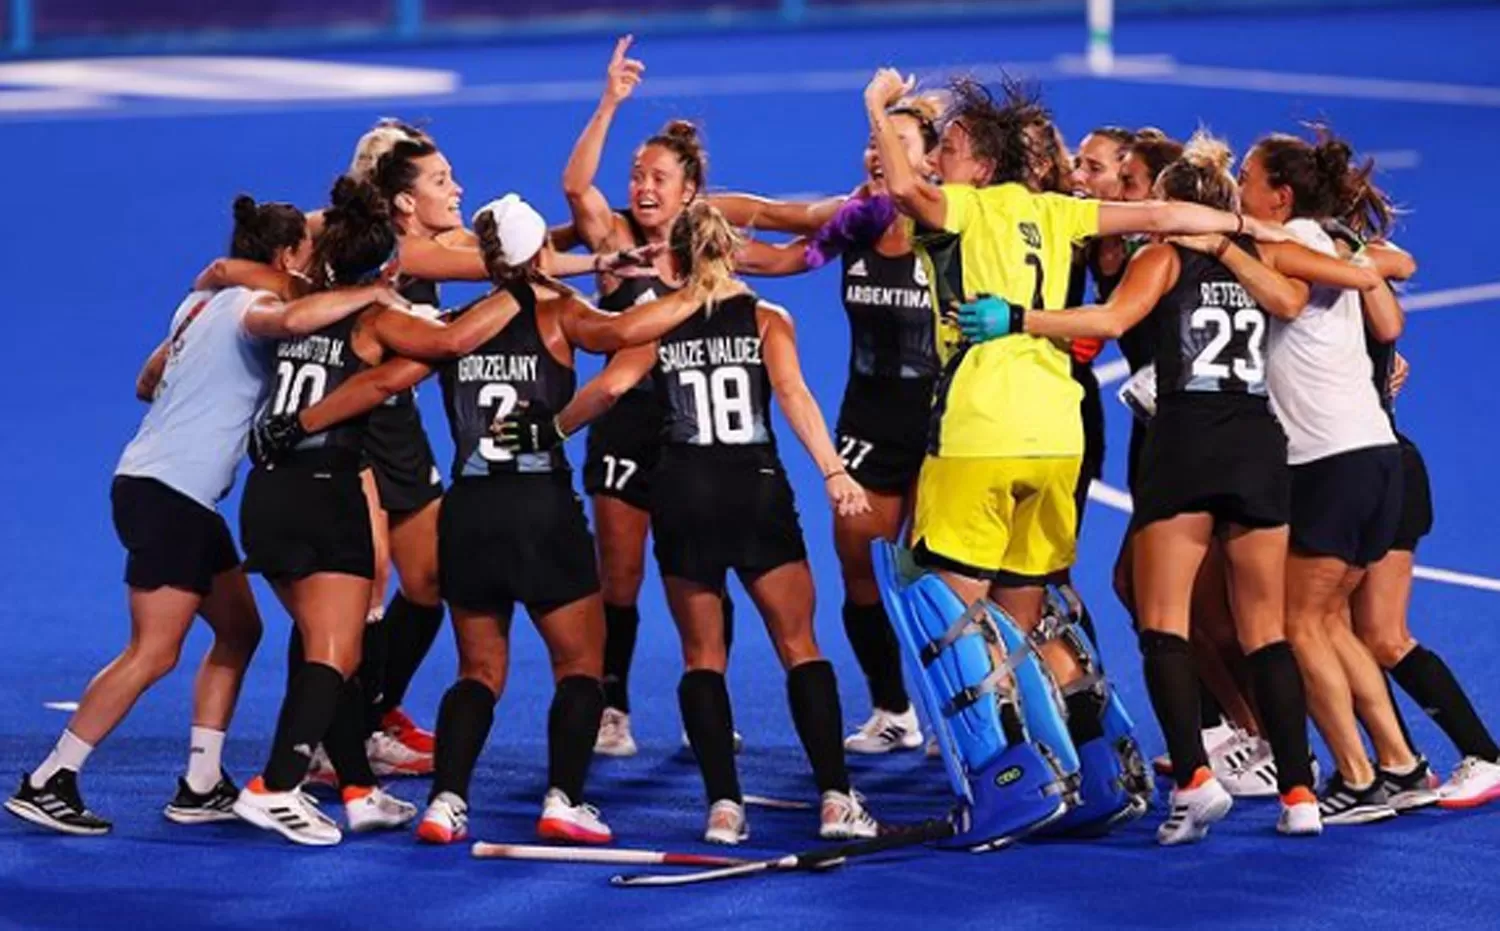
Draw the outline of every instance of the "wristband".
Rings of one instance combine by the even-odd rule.
[[[1243,213],[1236,211],[1237,227],[1234,235],[1237,236],[1243,234],[1245,226],[1245,218]]]
[[[823,479],[825,483],[835,477],[842,475],[848,475],[845,469],[840,468],[831,472],[824,474]]]
[[[1227,236],[1221,236],[1221,242],[1214,252],[1214,256],[1216,260],[1221,260],[1231,244],[1231,239]]]
[[[1009,303],[1009,332],[1012,334],[1021,334],[1025,332],[1025,320],[1026,308],[1017,304]]]

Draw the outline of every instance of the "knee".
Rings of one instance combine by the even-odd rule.
[[[615,550],[602,555],[599,566],[601,590],[605,603],[617,605],[632,605],[637,600],[644,577],[644,553],[638,553]]]
[[[505,664],[494,658],[482,658],[460,657],[459,680],[472,680],[481,684],[497,697],[503,688],[505,674]]]
[[[247,661],[253,656],[261,641],[263,634],[263,627],[259,616],[255,615],[227,630],[215,632],[214,652],[227,653]]]
[[[797,666],[823,658],[810,626],[806,632],[781,639],[775,644],[779,660],[787,671]]]
[[[434,563],[430,565],[424,565],[420,570],[402,574],[400,580],[400,591],[404,598],[412,604],[427,607],[434,607],[442,605],[437,565]]]
[[[150,645],[132,644],[126,651],[125,658],[127,665],[139,678],[148,683],[153,683],[164,677],[174,669],[179,660],[181,643],[174,645],[170,644]]]
[[[1399,664],[1416,645],[1416,641],[1408,636],[1380,636],[1368,635],[1360,638],[1382,669],[1389,670]]]
[[[577,638],[576,642],[561,645],[553,649],[550,658],[554,680],[559,681],[570,676],[581,676],[599,679],[603,677],[603,642],[593,642],[584,638]]]

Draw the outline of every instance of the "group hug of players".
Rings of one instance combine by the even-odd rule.
[[[916,689],[957,799],[954,845],[990,850],[1032,833],[1097,835],[1150,809],[1155,793],[1128,715],[1104,674],[1088,615],[1069,582],[1086,488],[1103,463],[1102,406],[1090,365],[1104,339],[1117,339],[1130,366],[1132,520],[1116,568],[1116,588],[1136,624],[1148,691],[1169,752],[1155,767],[1173,783],[1159,842],[1195,842],[1244,795],[1280,798],[1279,831],[1301,836],[1429,805],[1471,807],[1500,797],[1500,751],[1444,662],[1413,639],[1405,622],[1415,546],[1432,524],[1426,476],[1415,446],[1394,432],[1391,398],[1402,309],[1388,282],[1411,276],[1415,260],[1387,241],[1392,209],[1343,141],[1273,134],[1256,142],[1233,177],[1227,148],[1201,132],[1185,145],[1155,130],[1095,129],[1071,156],[1045,108],[1013,86],[998,96],[965,79],[932,96],[884,69],[867,86],[866,179],[850,196],[803,204],[708,192],[707,159],[693,126],[676,121],[635,149],[626,208],[612,208],[595,183],[610,122],[644,75],[625,38],[614,49],[603,96],[563,172],[572,222],[554,228],[514,193],[483,205],[465,228],[454,169],[426,131],[385,120],[365,135],[322,212],[238,198],[230,254],[202,273],[136,385],[150,409],[118,465],[111,494],[133,617],[130,645],[93,679],[57,745],[5,804],[14,815],[63,833],[104,834],[111,825],[85,807],[76,778],[86,758],[151,684],[172,669],[195,616],[215,635],[196,677],[189,766],[165,815],[181,824],[240,819],[306,845],[338,844],[343,831],[302,788],[320,780],[338,786],[350,831],[415,827],[420,840],[446,844],[466,837],[471,778],[506,680],[511,616],[519,601],[546,641],[554,677],[541,838],[607,844],[613,834],[583,790],[593,754],[634,755],[627,688],[648,530],[682,645],[681,716],[709,801],[704,840],[733,845],[749,837],[725,673],[732,631],[727,572],[742,580],[785,668],[789,707],[820,793],[820,837],[870,838],[879,827],[850,783],[844,754],[920,749],[924,741],[902,668]],[[844,583],[843,624],[868,684],[874,713],[846,739],[834,670],[813,638],[813,582],[797,513],[770,423],[772,397],[824,476]],[[791,314],[757,297],[737,275],[796,275],[838,261],[852,344],[847,387],[832,435],[800,372]],[[265,767],[241,789],[220,767],[221,746],[262,625],[244,573],[261,573],[294,621],[285,695]],[[406,687],[440,626],[446,601],[461,663],[428,734],[400,710]],[[1432,715],[1463,757],[1442,785],[1412,742],[1390,695],[1387,674]],[[445,492],[411,392],[436,371],[455,451]],[[252,459],[239,516],[243,561],[217,507],[248,448]],[[591,533],[562,443],[586,426]],[[432,773],[426,811],[382,789],[379,776]],[[489,281],[488,295],[448,314],[437,311],[442,281]],[[1329,746],[1335,769],[1319,790],[1306,725],[1309,712]],[[578,387],[575,351],[610,355],[599,376]],[[597,275],[598,308],[560,278]],[[785,243],[746,239],[744,228],[793,233]],[[383,607],[392,562],[401,592]]]

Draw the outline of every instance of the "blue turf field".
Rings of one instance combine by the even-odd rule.
[[[781,877],[671,891],[611,890],[605,869],[471,861],[465,849],[418,849],[407,834],[354,838],[333,851],[304,851],[247,827],[178,828],[159,816],[185,756],[191,670],[208,640],[195,631],[183,663],[92,758],[83,781],[90,805],[117,823],[110,839],[63,840],[0,818],[0,927],[213,926],[234,928],[600,925],[700,928],[716,923],[783,928],[845,925],[1298,927],[1490,924],[1500,905],[1494,884],[1500,813],[1422,814],[1383,827],[1334,829],[1317,842],[1289,843],[1273,836],[1274,805],[1245,803],[1202,847],[1162,851],[1150,840],[1157,816],[1100,843],[1034,845],[988,857],[920,852],[852,866],[836,875]],[[0,458],[0,778],[12,780],[46,753],[66,717],[43,703],[76,699],[88,677],[125,643],[121,554],[108,521],[108,477],[141,412],[130,386],[191,277],[228,239],[228,203],[237,191],[317,206],[357,135],[377,116],[427,117],[467,188],[466,209],[513,189],[561,219],[560,168],[593,103],[609,41],[336,55],[339,60],[455,70],[463,90],[413,101],[251,104],[132,98],[112,109],[1,115],[9,228],[4,251],[12,388]],[[1042,64],[1045,93],[1071,140],[1098,123],[1155,124],[1182,136],[1203,122],[1238,146],[1300,118],[1326,116],[1362,149],[1394,154],[1383,182],[1411,209],[1399,237],[1423,262],[1414,295],[1492,283],[1485,170],[1500,135],[1500,69],[1484,36],[1500,34],[1500,10],[1132,20],[1119,31],[1122,53],[1176,57],[1133,62],[1136,80],[1085,80],[1052,63],[1083,43],[1077,22],[643,40],[647,92],[618,118],[602,175],[608,192],[622,196],[630,147],[671,115],[705,123],[714,186],[772,193],[843,190],[857,183],[865,127],[858,90],[873,67],[889,62],[927,74],[1002,61]],[[1429,459],[1439,520],[1419,562],[1482,577],[1500,576],[1500,507],[1487,457],[1496,381],[1475,353],[1499,333],[1500,288],[1411,317],[1401,348],[1415,367],[1399,416]],[[590,787],[624,845],[694,849],[703,814],[697,771],[677,748],[675,685],[680,663],[657,581],[648,577],[633,692],[640,757],[597,764]],[[519,623],[513,673],[472,792],[476,838],[526,840],[543,787],[547,671],[539,639]],[[813,789],[790,723],[774,658],[742,595],[742,631],[729,678],[749,747],[740,765],[747,792],[810,799]],[[1417,634],[1446,656],[1488,718],[1500,723],[1500,592],[1471,585],[1418,582],[1411,619]],[[842,676],[846,722],[856,725],[869,706],[839,622],[841,593],[818,476],[782,429],[820,590],[820,637]],[[1137,719],[1150,722],[1131,637],[1106,582],[1125,516],[1095,503],[1085,524],[1078,581],[1099,619],[1106,656]],[[807,377],[831,419],[842,389],[847,335],[830,275],[763,287],[795,314]],[[246,686],[226,757],[241,780],[262,763],[281,694],[286,618],[261,589],[268,634]],[[938,766],[912,755],[852,765],[877,815],[907,820],[938,813],[946,791]],[[754,850],[781,851],[811,844],[812,815],[753,812]],[[408,707],[427,723],[456,666],[446,633],[413,687]],[[1110,399],[1108,481],[1122,485],[1126,411]],[[1442,771],[1454,763],[1452,748],[1407,704],[1418,739]],[[423,399],[440,458],[448,454],[435,387]],[[400,784],[404,797],[425,800],[425,782]],[[1153,754],[1161,741],[1149,723],[1143,739]]]

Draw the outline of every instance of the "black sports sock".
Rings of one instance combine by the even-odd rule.
[[[686,671],[679,683],[678,694],[683,723],[703,777],[709,804],[725,799],[740,802],[742,798],[734,757],[732,720],[729,695],[723,674],[713,670],[699,669]]]
[[[287,651],[287,688],[290,689],[290,685],[296,674],[306,663],[304,647],[299,630],[294,625],[290,627]]]
[[[1200,723],[1205,729],[1224,723],[1224,716],[1222,707],[1212,692],[1200,678],[1198,685],[1198,695],[1200,706]]]
[[[367,756],[366,739],[370,733],[365,728],[367,706],[365,689],[357,676],[346,681],[340,692],[334,716],[323,738],[323,744],[339,780],[340,787],[372,787],[378,784]]]
[[[1445,662],[1436,654],[1419,644],[1390,670],[1392,676],[1446,734],[1462,754],[1493,762],[1500,762],[1500,752],[1491,734],[1480,719],[1463,689]]]
[[[306,775],[314,748],[322,741],[334,717],[345,680],[336,669],[323,663],[307,662],[302,664],[290,681],[280,713],[269,760],[262,774],[265,786],[272,792],[290,791],[302,782]]]
[[[604,651],[603,684],[606,706],[626,713],[630,711],[628,688],[628,681],[636,645],[640,620],[636,605],[622,606],[604,604],[606,635]]]
[[[1104,706],[1103,698],[1091,688],[1066,695],[1065,702],[1068,714],[1067,723],[1069,734],[1077,748],[1085,744],[1104,736],[1102,717]]]
[[[794,724],[813,770],[816,783],[820,792],[834,791],[849,792],[849,783],[842,742],[842,715],[836,679],[832,665],[824,658],[794,666],[787,674],[787,689]]]
[[[557,683],[548,719],[549,769],[549,786],[563,791],[574,805],[580,804],[605,702],[600,680],[587,676],[575,675],[566,677]]]
[[[450,792],[467,801],[472,773],[492,726],[497,696],[478,680],[463,678],[449,688],[442,698],[438,714],[434,758],[434,779],[429,802],[442,792]]]
[[[390,602],[383,623],[387,626],[388,648],[381,712],[393,710],[402,704],[411,681],[429,651],[442,625],[443,605],[428,606],[412,604],[399,592]]]
[[[1247,656],[1256,697],[1268,740],[1271,745],[1278,775],[1278,791],[1283,794],[1298,786],[1311,790],[1315,789],[1311,767],[1311,756],[1307,734],[1307,707],[1303,681],[1292,649],[1286,641],[1279,641],[1260,648]]]
[[[843,621],[847,637],[868,683],[872,704],[875,708],[899,714],[905,713],[911,706],[902,678],[900,648],[882,604],[860,605],[845,601],[843,608]]]
[[[1153,707],[1167,745],[1173,769],[1173,777],[1179,788],[1187,788],[1200,768],[1208,765],[1200,731],[1196,670],[1188,641],[1179,636],[1146,629],[1139,634],[1139,643],[1144,662],[1144,675]]]
[[[365,727],[367,736],[381,729],[381,720],[384,712],[383,701],[389,645],[389,630],[385,619],[366,623],[364,630],[361,662],[357,676],[364,689]]]

